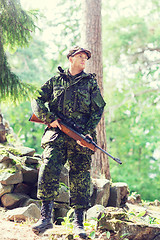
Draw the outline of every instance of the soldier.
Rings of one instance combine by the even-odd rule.
[[[80,132],[91,137],[96,142],[96,136],[95,129],[101,118],[104,109],[105,103],[102,97],[94,74],[88,74],[84,72],[86,61],[91,58],[91,52],[88,50],[80,47],[76,47],[69,51],[67,57],[69,61],[69,69],[65,71],[60,67],[58,75],[53,77],[44,84],[40,89],[38,97],[32,101],[32,108],[35,115],[41,120],[48,124],[48,126],[45,130],[41,143],[44,149],[43,154],[43,163],[40,169],[38,183],[38,198],[42,200],[41,217],[39,221],[32,227],[33,231],[38,234],[45,231],[45,230],[53,227],[52,218],[52,213],[54,198],[58,195],[59,183],[59,178],[63,165],[68,161],[70,168],[69,174],[70,188],[70,206],[74,208],[75,219],[74,220],[74,229],[76,234],[85,239],[87,236],[83,227],[83,215],[85,210],[89,208],[90,204],[90,178],[91,156],[94,152],[89,149],[84,147],[81,142],[77,142],[59,130],[61,129],[57,120],[62,118],[70,120],[73,125],[77,127]]]

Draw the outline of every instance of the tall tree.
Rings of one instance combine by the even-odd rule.
[[[31,86],[23,82],[12,72],[7,60],[6,50],[14,50],[18,46],[22,47],[28,44],[31,37],[31,32],[35,30],[35,25],[33,19],[29,13],[25,12],[21,7],[19,0],[1,0],[0,5],[0,100],[2,101],[8,97],[11,101],[15,102],[20,98],[27,97]]]
[[[0,5],[0,101],[8,99],[12,102],[16,102],[16,101],[24,98],[28,98],[30,90],[34,90],[32,86],[28,84],[23,82],[12,72],[7,60],[7,56],[5,51],[10,49],[13,50],[18,46],[24,47],[29,41],[31,37],[31,32],[35,30],[35,25],[31,16],[24,11],[21,7],[19,0],[1,0]],[[2,136],[1,137],[1,142],[6,141],[2,115],[0,109],[0,124],[3,131],[1,131]]]
[[[91,59],[88,63],[88,65],[86,69],[88,72],[95,72],[97,76],[98,83],[102,93],[103,95],[103,75],[102,52],[102,39],[101,35],[102,30],[101,23],[101,0],[83,0],[82,3],[82,29],[81,31],[82,45],[86,47],[91,50],[92,54],[92,58]],[[92,176],[95,177],[105,176],[105,178],[110,179],[110,173],[108,157],[103,153],[99,151],[98,150],[95,154],[92,165]],[[104,115],[103,115],[101,120],[97,127],[97,135],[98,145],[104,149],[108,148],[107,147],[106,140],[106,130],[105,126]]]

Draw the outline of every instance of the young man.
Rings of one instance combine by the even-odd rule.
[[[105,104],[95,78],[95,74],[88,74],[84,72],[86,61],[91,58],[91,53],[89,50],[78,47],[74,47],[67,55],[69,62],[69,69],[65,72],[60,66],[59,68],[60,72],[49,80],[41,87],[38,97],[32,101],[32,107],[34,114],[48,125],[42,138],[42,147],[44,148],[43,157],[43,163],[40,169],[38,183],[38,198],[42,200],[41,217],[37,224],[32,228],[35,233],[43,232],[47,229],[53,227],[52,220],[52,211],[54,199],[58,195],[59,183],[59,178],[63,165],[68,161],[70,168],[69,174],[70,188],[70,205],[74,208],[75,216],[74,225],[75,233],[84,239],[87,237],[83,227],[83,212],[90,207],[90,176],[91,156],[94,152],[87,148],[85,148],[81,142],[77,142],[62,132],[61,132],[58,119],[66,119],[70,121],[72,126],[76,126],[79,132],[92,137],[95,142],[96,140],[96,136],[95,129],[101,118]]]

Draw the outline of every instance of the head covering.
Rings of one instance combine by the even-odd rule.
[[[90,57],[91,59],[91,52],[89,50],[82,48],[78,46],[75,47],[69,51],[68,55],[67,56],[68,60],[71,55],[72,57],[77,54],[81,52],[85,52],[87,55],[89,60]]]

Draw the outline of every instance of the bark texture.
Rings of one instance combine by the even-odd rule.
[[[102,32],[101,9],[101,0],[82,0],[82,14],[81,37],[81,46],[85,48],[87,48],[91,51],[92,55],[91,59],[87,62],[86,72],[96,73],[98,84],[101,90],[102,96],[103,94],[103,74],[102,51]],[[95,152],[92,163],[92,169],[91,173],[93,178],[102,177],[102,176],[108,179],[110,179],[110,174],[109,163],[107,155],[98,150]],[[106,150],[107,150],[106,135],[104,115],[103,115],[101,120],[97,127],[97,135],[98,145],[102,148]]]

